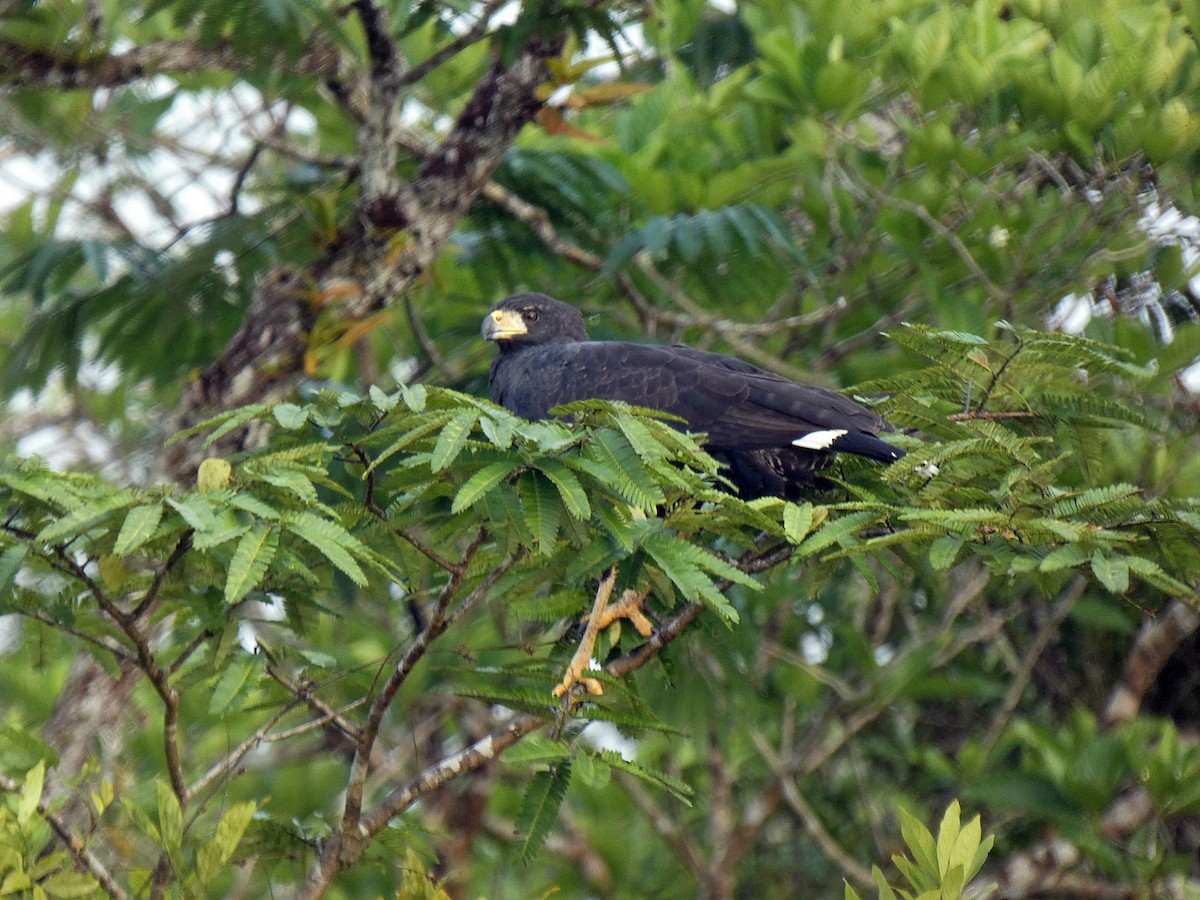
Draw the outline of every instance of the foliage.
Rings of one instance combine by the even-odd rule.
[[[72,871],[69,854],[63,850],[48,852],[52,834],[50,825],[39,813],[45,810],[41,803],[46,764],[40,760],[19,783],[4,784],[5,791],[13,791],[17,798],[15,812],[7,806],[0,806],[0,890],[7,894],[26,892],[34,898],[76,897],[91,895],[99,886],[95,878],[88,874]]]
[[[953,801],[943,816],[936,841],[930,832],[907,812],[901,811],[902,833],[913,859],[898,855],[893,857],[894,862],[916,893],[894,888],[887,883],[881,870],[876,866],[871,871],[881,900],[894,900],[898,896],[907,900],[918,898],[953,900],[963,897],[983,897],[990,893],[989,888],[967,888],[985,862],[994,842],[993,836],[983,837],[978,815],[964,826],[960,824],[959,802]],[[847,883],[845,893],[846,900],[859,900],[859,895]]]
[[[0,349],[6,407],[0,469],[0,792],[0,892],[198,896],[279,891],[315,896],[977,896],[1025,859],[1060,859],[1033,892],[1071,881],[1081,894],[1195,892],[1200,804],[1195,593],[1200,574],[1200,411],[1195,394],[1200,248],[1194,223],[1200,75],[1196,6],[1139,0],[846,4],[769,0],[717,7],[698,0],[519,4],[409,2],[62,2],[8,4],[0,14],[0,99],[11,156],[41,179],[5,209],[0,241]],[[651,411],[582,402],[551,422],[528,423],[487,402],[479,320],[489,304],[514,289],[542,290],[581,304],[594,337],[677,340],[735,354],[775,372],[850,389],[895,424],[906,458],[890,468],[844,458],[826,473],[837,487],[799,504],[731,497],[700,441]],[[489,82],[532,46],[554,46],[535,99],[551,101],[513,142],[446,243],[372,215],[363,200],[377,139],[397,110],[389,174],[408,185]],[[604,692],[553,696],[605,576],[615,570],[615,598],[642,597],[653,637],[622,621],[602,633],[587,673]],[[366,314],[351,308],[379,273],[354,268],[357,240],[377,241],[381,267],[427,250],[404,292]],[[78,679],[86,661],[111,676],[124,725],[67,741],[63,721],[91,715]],[[301,369],[281,361],[279,320],[252,319],[282,272],[294,290]],[[260,401],[240,406],[204,390],[241,363],[250,331]],[[45,432],[105,442],[91,464],[30,458]],[[170,460],[202,445],[208,458],[182,479]],[[964,826],[955,797],[980,812]]]

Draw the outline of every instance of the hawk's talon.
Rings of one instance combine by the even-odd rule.
[[[599,582],[593,608],[587,620],[584,634],[559,685],[555,687],[552,693],[557,698],[561,698],[577,683],[583,684],[589,694],[598,695],[603,694],[603,687],[597,679],[584,676],[585,671],[599,668],[592,658],[596,642],[605,619],[608,603],[615,585],[617,571],[614,565]],[[624,596],[614,609],[621,607],[625,600]],[[611,625],[611,616],[606,622]]]
[[[598,631],[608,627],[620,619],[628,619],[633,626],[643,638],[651,637],[654,631],[653,624],[641,609],[646,594],[627,589],[617,603],[607,606],[601,614],[599,620]],[[582,620],[586,623],[590,621],[591,615]]]

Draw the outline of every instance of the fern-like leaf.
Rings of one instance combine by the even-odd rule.
[[[366,555],[360,542],[348,533],[341,525],[305,511],[286,515],[281,522],[285,528],[315,548],[358,586],[363,587],[367,585],[367,579],[361,568],[349,551],[353,550],[360,557]]]
[[[690,807],[693,791],[687,784],[661,771],[648,768],[625,758],[614,750],[598,750],[595,755],[606,764],[614,768],[632,775],[653,786],[667,791]]]
[[[237,603],[261,583],[276,553],[279,533],[277,529],[265,523],[258,523],[241,537],[230,563],[224,593],[226,603],[231,605]]]
[[[162,503],[137,505],[127,513],[113,548],[113,553],[117,555],[125,555],[135,551],[151,539],[157,529],[163,513]]]
[[[451,506],[451,514],[457,514],[477,502],[481,497],[506,478],[518,467],[519,463],[514,460],[491,463],[478,470],[465,482],[456,495]]]
[[[433,449],[430,461],[430,468],[437,473],[452,464],[465,445],[472,429],[479,416],[478,410],[468,409],[459,412],[444,425]]]
[[[539,553],[544,556],[549,556],[553,551],[560,530],[562,505],[556,490],[540,473],[526,472],[520,477],[519,484],[521,501],[526,523],[536,542]]]
[[[68,538],[84,533],[119,511],[135,504],[138,498],[128,492],[121,492],[98,500],[72,512],[46,526],[34,539],[40,544],[57,544]]]
[[[568,789],[571,775],[571,765],[569,761],[563,761],[535,774],[524,796],[516,825],[523,838],[516,849],[522,862],[529,863],[541,848],[557,819],[558,813]]]

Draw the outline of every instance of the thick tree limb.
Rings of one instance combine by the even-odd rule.
[[[165,40],[153,41],[116,54],[79,55],[71,52],[30,49],[15,42],[0,40],[0,89],[31,88],[58,90],[112,88],[147,79],[157,75],[189,74],[218,69],[240,71],[260,66],[262,61],[234,49],[228,41],[206,49],[191,42]],[[294,62],[280,57],[276,66],[303,74],[331,75],[334,55],[318,40]]]
[[[395,183],[394,168],[401,137],[394,100],[403,71],[397,55],[372,42],[372,107],[360,136],[362,165],[358,220],[345,232],[343,239],[307,271],[278,270],[263,280],[243,323],[217,360],[194,381],[182,402],[180,424],[185,428],[218,411],[285,396],[303,374],[309,335],[319,304],[336,301],[338,315],[345,320],[361,320],[390,304],[422,275],[488,181],[493,170],[522,127],[532,120],[541,105],[535,89],[549,77],[546,61],[560,50],[562,37],[555,39],[534,38],[509,66],[498,60],[484,76],[447,138],[427,156],[415,177],[405,184]],[[203,457],[197,440],[176,443],[168,460],[168,471],[179,480],[189,480]],[[223,454],[254,445],[257,436],[243,429],[229,436],[213,453]],[[358,5],[365,22],[378,13],[370,3]]]
[[[1200,615],[1194,607],[1180,600],[1173,600],[1164,613],[1154,619],[1147,619],[1139,631],[1128,656],[1122,679],[1112,692],[1103,715],[1103,721],[1107,728],[1132,720],[1138,713],[1146,693],[1179,645],[1200,626]]]

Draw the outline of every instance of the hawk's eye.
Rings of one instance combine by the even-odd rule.
[[[538,318],[538,310],[531,308],[522,311],[522,318],[528,323],[536,322]]]

